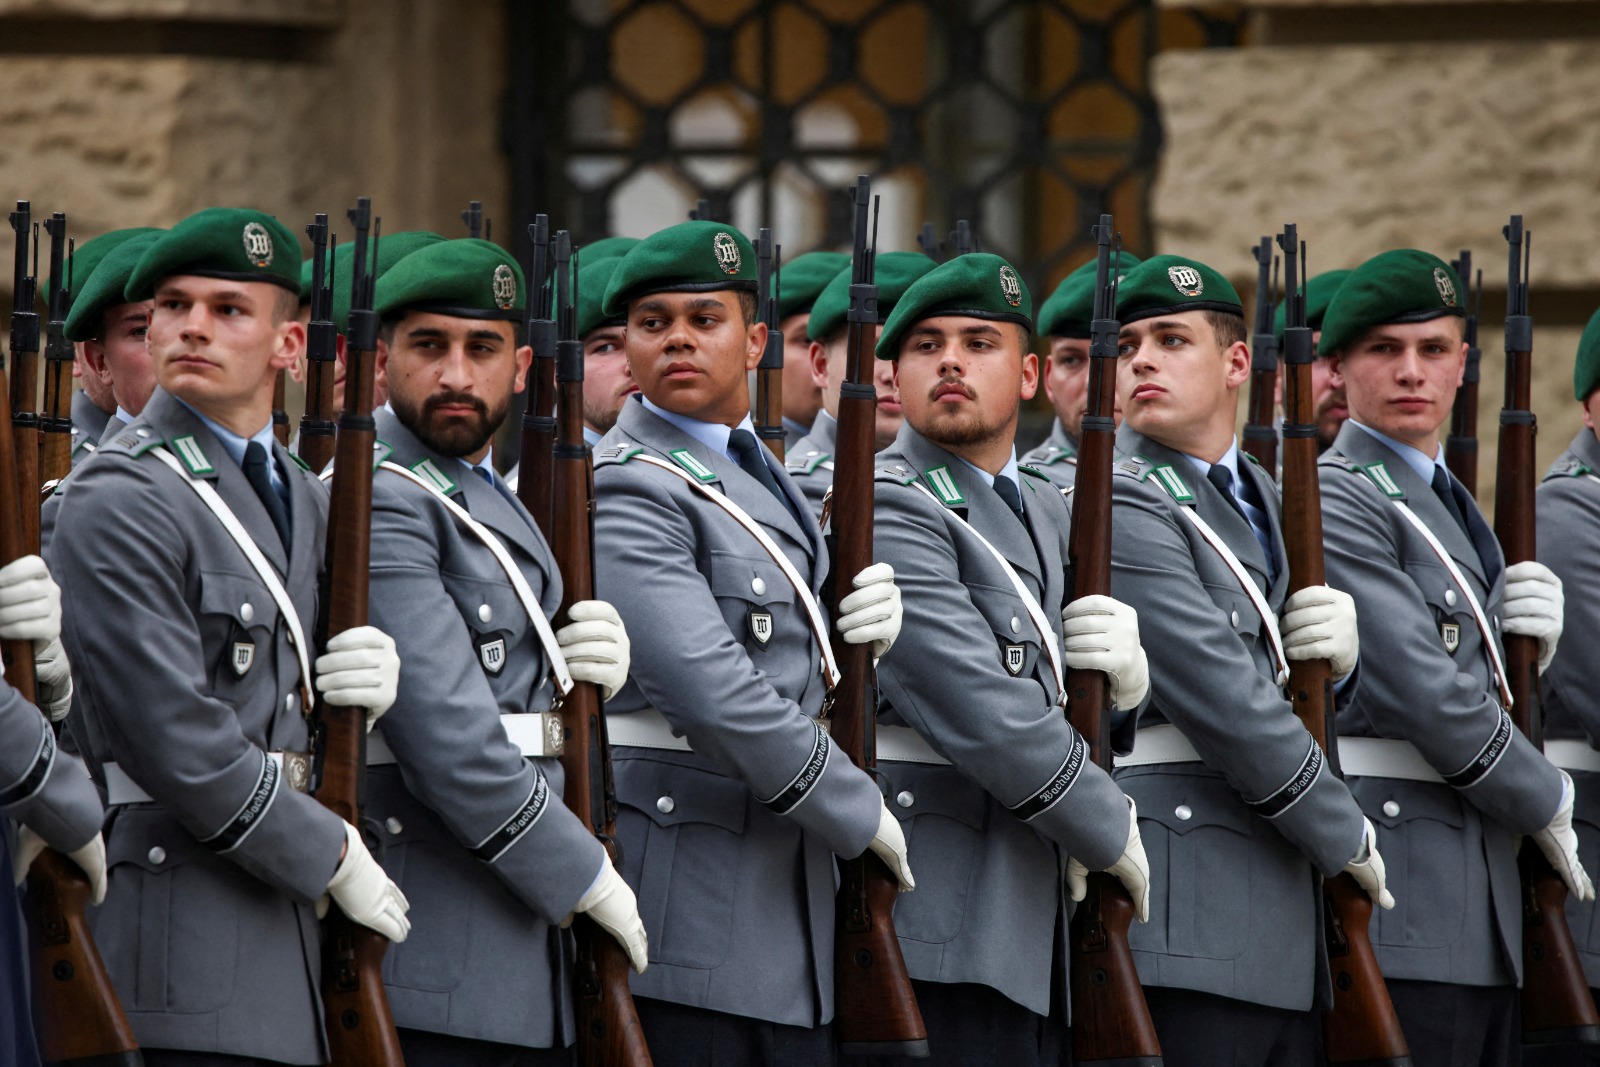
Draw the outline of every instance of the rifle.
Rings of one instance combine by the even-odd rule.
[[[1480,382],[1481,350],[1478,343],[1479,312],[1481,308],[1482,279],[1480,270],[1475,293],[1473,289],[1471,251],[1462,249],[1459,259],[1451,264],[1467,289],[1465,338],[1468,349],[1462,384],[1456,395],[1452,412],[1451,429],[1446,442],[1446,462],[1450,471],[1475,498],[1477,492],[1478,458],[1477,428]]]
[[[688,220],[714,221],[707,198],[702,197],[696,200],[696,206],[688,212]]]
[[[369,256],[368,235],[372,222],[369,198],[361,197],[348,215],[355,229],[344,404],[338,422],[326,537],[325,566],[320,579],[318,641],[367,623],[373,462],[375,444],[374,377],[378,318],[373,309],[377,233]],[[366,1067],[403,1067],[403,1057],[382,980],[381,968],[388,941],[376,931],[352,921],[335,905],[324,919],[321,986],[331,1062]],[[367,743],[364,709],[331,705],[318,698],[313,714],[317,738],[316,799],[349,823],[360,828],[365,795]]]
[[[473,239],[481,239],[485,236],[483,212],[481,201],[471,200],[466,210],[461,213],[461,219],[468,229],[468,236]]]
[[[8,216],[16,237],[14,260],[14,306],[10,339],[10,424],[13,441],[13,467],[20,501],[35,501],[41,488],[40,465],[42,447],[40,418],[36,408],[40,324],[36,309],[38,252],[37,228],[31,223],[30,201],[18,201],[16,211]],[[25,506],[20,512],[22,527],[22,545],[38,545],[40,536],[38,508]],[[33,251],[31,270],[29,255],[31,239]]]
[[[1275,423],[1275,396],[1278,368],[1278,343],[1273,331],[1273,267],[1275,262],[1271,238],[1263,236],[1253,251],[1258,265],[1252,348],[1251,374],[1247,421],[1243,433],[1243,447],[1267,472],[1276,472],[1278,443]]]
[[[1298,242],[1297,227],[1291,222],[1276,239],[1284,254],[1286,325],[1283,343],[1284,366],[1283,493],[1282,522],[1291,593],[1325,583],[1318,455],[1312,382],[1312,332],[1306,325],[1305,246]],[[1411,1063],[1409,1050],[1368,936],[1373,903],[1350,874],[1342,873],[1324,881],[1324,924],[1329,960],[1333,975],[1333,1006],[1324,1017],[1324,1043],[1328,1064],[1403,1067]],[[1342,779],[1334,719],[1333,678],[1328,660],[1292,660],[1287,691],[1297,716],[1324,752],[1331,772]]]
[[[554,452],[555,516],[553,550],[562,577],[563,599],[557,618],[561,625],[573,603],[593,598],[593,457],[583,435],[582,400],[584,365],[582,341],[576,335],[576,260],[569,271],[558,273],[556,280],[558,313],[563,326],[556,350],[559,426]],[[629,961],[622,947],[586,915],[578,915],[573,926],[577,947],[575,970],[578,1060],[582,1067],[650,1067],[652,1062],[629,987]],[[615,824],[617,808],[608,739],[599,689],[592,683],[576,682],[559,704],[564,730],[564,803],[605,846],[611,861],[621,867]],[[564,231],[557,236],[557,259],[566,259],[569,238]]]
[[[1567,889],[1540,849],[1527,846],[1518,856],[1523,898],[1524,977],[1521,999],[1524,1044],[1600,1043],[1600,1018],[1579,961],[1565,913]],[[1531,254],[1531,236],[1524,233],[1522,215],[1513,215],[1503,231],[1509,246],[1507,312],[1505,327],[1506,373],[1504,406],[1501,410],[1495,502],[1495,532],[1508,565],[1536,559],[1535,488],[1538,482],[1535,461],[1536,418],[1531,410],[1532,319],[1529,313],[1527,272]],[[1503,637],[1505,667],[1511,695],[1509,711],[1517,728],[1538,748],[1543,750],[1543,712],[1538,675],[1538,639],[1506,633]]]
[[[336,427],[333,421],[333,390],[336,373],[337,343],[337,326],[332,322],[333,284],[332,255],[328,252],[332,244],[326,213],[318,213],[306,228],[312,243],[311,315],[307,330],[307,363],[306,406],[300,424],[299,455],[313,471],[321,472],[333,457]]]
[[[1086,898],[1076,907],[1071,924],[1072,951],[1070,981],[1073,1018],[1073,1059],[1079,1064],[1160,1065],[1161,1049],[1129,947],[1128,932],[1134,917],[1133,903],[1125,888],[1110,874],[1095,872],[1088,874]],[[1096,283],[1091,330],[1087,407],[1082,426],[1077,485],[1074,494],[1068,552],[1073,598],[1110,594],[1112,526],[1112,483],[1116,427],[1114,417],[1119,325],[1116,319],[1117,270],[1112,266],[1113,218],[1103,213],[1094,231],[1097,247]],[[1072,725],[1088,741],[1093,761],[1109,774],[1111,768],[1110,717],[1106,675],[1095,670],[1071,670],[1065,680]]]
[[[70,471],[72,427],[71,410],[74,345],[64,337],[64,326],[72,295],[72,279],[63,275],[75,247],[66,237],[66,214],[57,211],[43,225],[50,238],[50,278],[48,298],[48,318],[45,333],[45,369],[44,400],[41,413],[41,477],[45,483],[56,483]]]
[[[533,246],[533,257],[526,281],[528,300],[525,323],[527,339],[533,350],[527,381],[527,400],[523,415],[517,496],[548,541],[553,541],[553,458],[557,427],[555,415],[556,397],[556,325],[550,303],[554,293],[546,294],[550,247],[548,217],[540,213],[528,230]]]
[[[965,219],[959,219],[956,224],[956,229],[952,235],[952,242],[955,255],[959,256],[964,255],[977,251],[977,245],[976,238],[969,221]]]
[[[925,254],[936,262],[941,263],[945,260],[944,252],[946,246],[936,238],[932,222],[925,222],[917,238],[919,246]]]
[[[774,247],[771,228],[763,227],[759,230],[757,242],[758,277],[758,298],[761,318],[767,327],[766,345],[757,368],[755,413],[753,419],[756,435],[781,462],[785,458],[785,432],[782,415],[783,403],[784,341],[780,328],[778,267],[782,249]]]
[[[836,896],[835,962],[836,1022],[841,1052],[848,1055],[928,1056],[927,1033],[904,962],[891,916],[899,889],[895,875],[870,850],[858,858],[840,860],[841,881]],[[839,616],[839,602],[849,593],[849,578],[872,564],[876,395],[873,340],[878,323],[877,288],[874,281],[876,218],[870,244],[867,227],[871,180],[862,174],[853,189],[854,234],[845,373],[838,410],[838,430],[829,537],[834,576],[833,615]],[[831,641],[842,676],[832,693],[831,740],[863,771],[876,778],[876,685],[869,646],[845,644],[836,633]]]

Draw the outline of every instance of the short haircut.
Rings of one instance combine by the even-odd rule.
[[[1247,325],[1242,314],[1210,309],[1204,311],[1204,315],[1214,331],[1219,348],[1226,349],[1237,343],[1246,342],[1248,335]]]
[[[744,326],[748,327],[754,325],[758,320],[760,316],[758,294],[752,290],[738,290],[738,300]]]
[[[281,286],[274,286],[276,291],[274,300],[271,310],[271,323],[275,326],[281,324],[288,319],[297,317],[301,306],[298,293]]]

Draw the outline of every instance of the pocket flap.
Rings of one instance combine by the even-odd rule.
[[[886,804],[901,822],[929,814],[944,816],[980,831],[985,827],[989,794],[972,780],[953,767],[885,762],[878,764],[878,771],[887,788]]]
[[[257,577],[217,571],[202,571],[200,579],[200,608],[203,613],[230,617],[241,627],[275,630],[279,613],[273,598]]]
[[[635,758],[615,763],[617,801],[644,814],[659,826],[673,826],[686,823],[705,823],[739,834],[744,828],[746,807],[752,794],[744,784],[713,771],[645,758]]]
[[[758,604],[789,603],[795,599],[794,588],[778,566],[769,556],[747,556],[713,550],[710,554],[710,585],[713,596],[720,598],[734,598]]]
[[[1200,776],[1159,770],[1154,772],[1118,774],[1116,783],[1137,803],[1139,819],[1155,821],[1173,833],[1183,834],[1202,827],[1222,827],[1246,836],[1254,836],[1261,821],[1220,777]]]
[[[1392,779],[1365,778],[1352,781],[1352,791],[1364,813],[1377,825],[1392,828],[1416,819],[1427,819],[1458,828],[1464,825],[1462,810],[1463,801],[1453,788],[1444,785]]]

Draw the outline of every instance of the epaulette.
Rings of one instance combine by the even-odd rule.
[[[1561,477],[1577,477],[1587,474],[1593,473],[1592,469],[1575,456],[1563,456],[1552,465],[1543,480],[1548,480]]]
[[[1249,452],[1245,452],[1241,448],[1240,453],[1245,459],[1258,467],[1262,466],[1260,460],[1253,454]]]
[[[626,463],[630,459],[644,451],[643,447],[630,442],[624,442],[608,446],[595,452],[594,461],[596,467],[607,465]]]
[[[1077,455],[1070,450],[1057,445],[1045,445],[1030,456],[1031,461],[1043,465],[1052,465],[1069,460],[1075,461]]]
[[[1318,455],[1318,465],[1335,466],[1356,473],[1360,473],[1361,465],[1357,463],[1336,449],[1331,448]]]
[[[296,464],[302,471],[310,472],[311,470],[308,463],[297,453],[291,450],[286,450],[292,462]]]
[[[875,481],[881,481],[892,482],[903,485],[911,485],[918,479],[915,471],[901,464],[892,464],[886,466],[878,467],[875,471]]]
[[[1021,472],[1029,475],[1040,480],[1049,481],[1048,477],[1041,471],[1029,465],[1019,463],[1017,469]]]
[[[813,449],[809,454],[789,457],[785,464],[787,471],[808,475],[814,473],[819,465],[831,458],[831,453],[824,452],[818,449]]]
[[[1150,461],[1141,456],[1131,454],[1118,460],[1114,467],[1113,474],[1126,477],[1131,477],[1138,481],[1143,481],[1153,467]]]

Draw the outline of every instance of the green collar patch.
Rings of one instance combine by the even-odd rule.
[[[699,460],[688,449],[681,449],[670,452],[670,456],[681,467],[703,483],[717,482],[718,477],[716,473]]]
[[[924,471],[924,477],[940,501],[947,506],[965,505],[966,499],[957,486],[947,466],[940,466]]]
[[[309,464],[298,454],[293,451],[289,451],[290,459],[301,469],[310,472]]]
[[[1260,460],[1252,453],[1240,450],[1240,454],[1248,461],[1254,464],[1258,467],[1262,466]]]
[[[1177,503],[1191,503],[1195,500],[1193,494],[1182,477],[1171,465],[1164,464],[1153,468],[1146,474],[1153,474],[1162,487]]]
[[[203,476],[215,474],[216,470],[205,454],[194,435],[186,435],[172,439],[170,443],[181,461],[192,475]]]
[[[1361,467],[1362,472],[1388,497],[1394,499],[1404,499],[1406,494],[1398,485],[1388,471],[1383,461]]]
[[[421,477],[439,491],[448,496],[454,493],[457,489],[457,485],[434,464],[431,459],[425,457],[410,468],[413,472]]]

